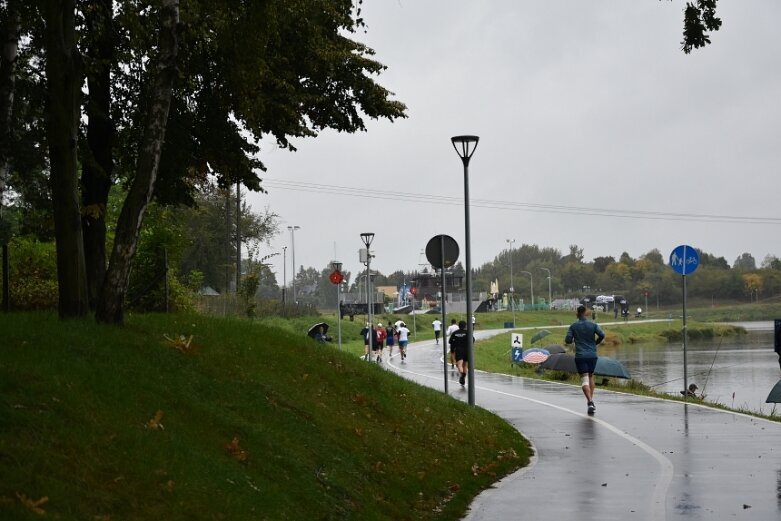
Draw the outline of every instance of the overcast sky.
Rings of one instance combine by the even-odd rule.
[[[724,27],[712,35],[712,44],[687,56],[680,50],[684,1],[563,1],[365,0],[362,9],[369,29],[356,37],[376,50],[377,59],[389,67],[378,81],[407,105],[409,118],[394,122],[368,120],[368,132],[356,134],[323,133],[315,139],[297,140],[295,153],[265,145],[260,156],[269,169],[263,176],[268,194],[251,194],[249,199],[256,212],[266,207],[280,215],[284,230],[263,254],[287,250],[287,281],[291,281],[291,238],[286,226],[301,226],[295,235],[295,264],[323,268],[335,257],[350,271],[359,271],[360,232],[376,232],[373,266],[383,272],[418,269],[427,240],[438,234],[449,234],[464,248],[464,169],[450,142],[451,135],[478,134],[480,142],[470,164],[472,264],[476,268],[507,247],[505,240],[556,248],[567,254],[571,243],[583,247],[586,260],[626,252],[635,257],[657,247],[666,258],[675,246],[686,243],[732,261],[747,251],[760,263],[768,253],[781,256],[779,196],[781,161],[781,2],[769,0],[720,0],[717,7]],[[283,279],[281,254],[273,265],[279,282]],[[697,216],[724,216],[719,222]]]

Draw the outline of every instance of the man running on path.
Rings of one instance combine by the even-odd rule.
[[[394,327],[389,323],[385,330],[386,334],[386,344],[389,349],[389,360],[392,356],[394,343],[395,343],[395,335],[396,333]]]
[[[439,319],[435,319],[432,323],[433,328],[435,336],[435,342],[438,346],[438,342],[440,337],[442,327],[442,323]]]
[[[401,355],[402,362],[406,360],[406,350],[408,342],[409,329],[407,328],[405,323],[403,321],[397,329],[399,348]]]
[[[582,305],[577,308],[577,321],[570,326],[565,338],[565,344],[571,344],[574,340],[576,349],[575,362],[577,370],[581,378],[582,389],[587,402],[587,409],[589,414],[594,414],[596,409],[593,400],[595,385],[593,376],[597,361],[597,346],[604,340],[605,335],[597,323],[587,320],[586,315],[586,307]]]
[[[458,370],[460,374],[459,383],[464,387],[468,368],[468,341],[467,322],[462,320],[458,325],[458,329],[450,335],[449,343],[455,353],[455,357]]]
[[[454,332],[458,330],[457,320],[451,318],[451,325],[447,329],[445,335],[444,341],[448,341]],[[451,368],[455,368],[455,354],[453,345],[449,343],[449,356]],[[445,365],[447,362],[445,360]]]

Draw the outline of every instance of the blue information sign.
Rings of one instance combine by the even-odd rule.
[[[523,352],[522,348],[514,347],[512,349],[512,361],[516,363],[518,363],[522,362]]]
[[[670,255],[669,262],[670,267],[677,273],[685,276],[694,272],[697,268],[699,264],[699,255],[696,249],[687,245],[680,245],[674,249]]]

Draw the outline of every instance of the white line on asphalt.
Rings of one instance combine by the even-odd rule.
[[[649,445],[601,419],[590,417],[586,415],[558,405],[516,394],[510,393],[487,387],[476,386],[477,389],[527,401],[581,417],[586,417],[599,424],[630,443],[635,445],[655,459],[660,467],[660,473],[657,479],[651,499],[651,520],[666,520],[666,497],[674,475],[674,467],[671,461],[662,454]],[[390,366],[398,371],[428,379],[437,380],[440,378],[431,375],[417,372],[397,366]]]

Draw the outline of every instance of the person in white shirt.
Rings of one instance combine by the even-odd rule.
[[[447,329],[445,335],[445,339],[442,341],[449,341],[449,337],[456,331],[459,330],[456,319],[452,319],[451,324]],[[453,346],[451,344],[450,348],[449,355],[451,366],[451,368],[455,368],[455,354]]]
[[[409,329],[407,328],[405,323],[401,321],[401,325],[397,329],[399,340],[399,349],[401,356],[402,361],[405,361],[406,357],[406,350],[408,342]]]
[[[440,337],[442,327],[442,323],[439,319],[435,319],[432,323],[433,328],[435,336],[435,341],[437,345]]]

